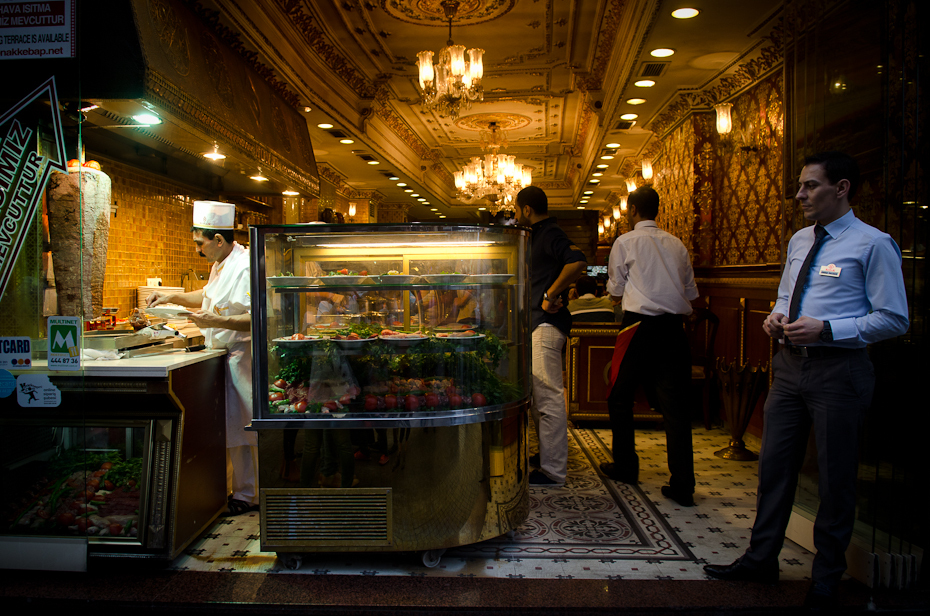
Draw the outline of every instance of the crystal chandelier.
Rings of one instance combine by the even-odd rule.
[[[419,83],[422,93],[422,104],[427,109],[435,109],[440,116],[458,117],[460,111],[469,109],[473,100],[483,100],[483,89],[481,83],[483,74],[482,49],[474,48],[468,50],[469,61],[465,61],[465,46],[455,45],[452,39],[452,22],[460,2],[453,0],[442,0],[441,5],[449,22],[449,38],[446,46],[440,50],[437,63],[433,65],[433,51],[422,51],[418,53]]]
[[[519,191],[532,183],[531,169],[515,162],[515,156],[497,153],[502,148],[506,148],[508,143],[504,134],[495,122],[490,122],[486,131],[482,131],[479,136],[485,155],[471,158],[471,162],[465,165],[461,171],[454,173],[456,187],[459,192],[458,198],[465,203],[471,203],[484,199],[488,201],[494,214],[505,209],[514,211],[514,200]]]

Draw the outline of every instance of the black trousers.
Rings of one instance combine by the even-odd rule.
[[[816,440],[820,503],[814,527],[814,541],[817,551],[813,563],[812,580],[833,586],[839,581],[846,568],[845,552],[851,539],[855,516],[859,431],[874,390],[874,371],[865,349],[842,355],[818,358],[805,358],[791,355],[784,348],[773,358],[773,383],[765,402],[763,439],[758,470],[757,512],[749,548],[740,561],[750,568],[772,568],[777,566],[811,429]]]
[[[638,386],[643,385],[649,398],[663,415],[667,441],[668,465],[671,474],[669,485],[675,492],[692,495],[695,486],[689,397],[691,378],[691,361],[690,350],[683,326],[683,315],[669,314],[650,316],[626,312],[622,323],[623,327],[640,323],[626,352],[613,388],[608,398],[608,406],[613,437],[613,455],[615,463],[622,468],[638,467],[638,457],[635,450],[635,437],[633,417],[634,396]]]

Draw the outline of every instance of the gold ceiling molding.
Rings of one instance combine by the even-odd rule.
[[[587,134],[591,124],[592,119],[596,117],[594,110],[586,101],[582,106],[582,111],[574,144],[571,153],[572,156],[580,156],[584,149],[584,145],[587,138]]]
[[[371,204],[376,205],[380,204],[385,198],[381,192],[375,189],[349,189],[348,194],[349,198],[353,200],[368,200]]]
[[[441,155],[439,151],[431,150],[391,107],[383,97],[379,96],[375,103],[373,108],[376,115],[384,121],[387,125],[403,143],[410,147],[422,160],[434,161],[439,159]]]
[[[441,182],[453,191],[455,190],[455,185],[454,178],[450,172],[439,162],[435,162],[431,165],[430,169]]]
[[[321,162],[317,162],[317,169],[321,180],[326,180],[337,188],[345,184],[347,177],[338,172],[332,166],[327,163]]]
[[[376,87],[364,75],[354,68],[354,64],[333,45],[329,43],[325,31],[316,25],[314,17],[306,13],[301,0],[275,0],[282,11],[290,20],[304,41],[324,62],[335,73],[355,92],[363,99],[374,99],[376,92]]]
[[[400,21],[421,26],[448,27],[448,20],[441,5],[442,0],[380,0],[380,7],[385,13]],[[452,26],[463,26],[476,25],[502,17],[511,11],[516,4],[516,0],[460,0]],[[368,1],[368,9],[373,8]]]
[[[531,184],[543,190],[569,190],[573,188],[571,181],[535,181]]]
[[[458,128],[470,131],[480,131],[487,130],[490,123],[494,122],[503,131],[523,128],[527,126],[532,122],[531,118],[519,114],[498,112],[496,113],[477,113],[458,118],[453,124]]]
[[[753,84],[781,64],[784,58],[784,19],[782,16],[769,33],[762,38],[763,44],[758,57],[740,64],[733,75],[721,78],[713,87],[703,90],[679,92],[677,99],[667,107],[664,112],[649,123],[648,129],[661,139],[688,115],[696,110],[707,110]]]
[[[241,35],[220,23],[218,11],[205,8],[199,0],[181,0],[217,37],[242,57],[244,61],[264,79],[272,89],[292,107],[297,108],[301,106],[299,96],[290,89],[287,83],[277,78],[275,71],[258,60],[258,53],[247,49],[241,40]]]
[[[609,0],[598,34],[598,39],[591,71],[575,73],[575,87],[583,91],[598,90],[602,89],[604,74],[613,55],[616,39],[622,20],[624,9],[626,5],[626,0]]]

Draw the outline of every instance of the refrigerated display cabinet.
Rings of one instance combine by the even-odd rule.
[[[515,529],[528,513],[526,426],[531,380],[528,328],[528,228],[490,225],[308,225],[251,227],[254,429],[259,431],[260,487],[263,550],[276,551],[288,566],[298,566],[305,553],[343,551],[418,551],[427,565],[435,565],[444,549],[485,540]]]

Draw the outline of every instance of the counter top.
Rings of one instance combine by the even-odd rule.
[[[170,353],[125,359],[102,361],[86,361],[79,370],[48,370],[47,360],[34,360],[32,370],[10,370],[15,375],[33,373],[44,373],[56,376],[157,378],[166,378],[170,371],[226,354],[226,349],[208,349],[192,352],[179,349]]]

